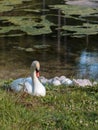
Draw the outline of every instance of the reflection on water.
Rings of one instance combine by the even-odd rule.
[[[69,77],[73,76],[79,78],[87,78],[98,79],[98,50],[96,51],[98,47],[97,40],[97,36],[87,36],[83,38],[72,38],[68,36],[60,37],[60,28],[62,23],[66,24],[66,18],[61,19],[61,11],[57,9],[57,19],[52,19],[57,22],[58,28],[57,32],[54,33],[49,35],[31,36],[25,35],[25,36],[6,38],[8,37],[0,38],[0,79],[18,78],[19,77],[27,76],[30,74],[29,69],[30,65],[32,61],[38,59],[41,63],[41,75],[43,75],[47,77],[52,77],[56,76],[65,75]],[[46,6],[45,0],[43,0],[42,8],[45,10]],[[57,1],[53,3],[56,4],[61,2]],[[27,48],[32,50],[33,51],[28,51],[26,50]],[[42,15],[45,15],[45,12],[43,10]],[[47,4],[52,2],[51,1],[47,1]],[[67,22],[72,22],[69,20],[71,19],[67,20]],[[41,45],[45,45],[43,46],[45,47],[41,47]],[[44,46],[48,44],[50,46]],[[37,47],[34,45],[38,45]]]
[[[94,79],[98,79],[98,53],[96,52],[91,52],[83,51],[80,56],[79,61],[78,68],[79,74],[76,75],[78,75],[82,78],[83,77],[88,78],[88,75],[91,79],[93,76]]]
[[[38,59],[41,63],[41,75],[43,75],[47,77],[52,77],[56,76],[65,75],[69,77],[72,76],[79,78],[87,78],[98,79],[98,52],[94,49],[98,48],[97,41],[97,39],[94,40],[92,37],[90,40],[91,42],[87,41],[90,43],[86,44],[86,38],[84,39],[79,39],[67,37],[62,38],[60,39],[57,34],[57,38],[52,38],[51,36],[41,35],[43,36],[33,37],[29,37],[29,36],[21,38],[0,39],[1,42],[0,47],[0,69],[1,75],[0,73],[0,78],[6,78],[4,79],[12,78],[16,78],[29,75],[30,73],[29,69],[30,65],[33,60]],[[14,48],[14,46],[18,46],[26,48],[30,47],[33,48],[33,51],[29,52],[20,49]],[[45,48],[35,48],[34,45],[40,45],[38,44],[43,45],[41,44],[46,44],[50,45],[49,47]],[[89,52],[87,51],[83,51],[88,48]],[[7,42],[7,46],[5,46],[6,44]],[[91,44],[94,43],[93,45]],[[58,48],[59,45],[59,50]]]

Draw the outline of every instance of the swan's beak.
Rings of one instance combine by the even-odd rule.
[[[36,68],[36,76],[39,77],[40,75],[38,70]]]
[[[36,72],[36,76],[39,77],[40,76],[39,72]]]

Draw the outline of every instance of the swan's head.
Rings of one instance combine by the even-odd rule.
[[[39,61],[33,61],[31,65],[31,69],[32,67],[33,71],[36,71],[36,76],[39,77],[40,65]]]

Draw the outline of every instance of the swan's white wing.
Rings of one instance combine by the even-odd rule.
[[[22,78],[21,78],[14,80],[10,85],[11,89],[18,92],[19,91],[21,91],[23,89],[24,81],[26,79]]]
[[[32,83],[32,78],[30,77],[26,78],[20,78],[13,81],[10,85],[12,90],[17,91],[15,92],[21,91],[21,90],[26,92],[30,94],[32,94],[32,86],[33,88]]]
[[[31,77],[27,77],[26,79],[25,77],[25,81],[30,83],[32,86],[32,78]]]
[[[33,89],[32,91],[33,87],[32,84],[31,84],[27,81],[24,83],[25,85],[24,91],[30,94],[33,94]]]

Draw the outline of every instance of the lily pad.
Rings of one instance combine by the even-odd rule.
[[[98,13],[98,8],[94,8],[81,6],[77,5],[78,6],[72,5],[51,5],[50,7],[53,9],[60,9],[64,15],[65,14],[67,16],[74,15],[85,16],[89,16],[87,15]]]
[[[10,16],[4,16],[0,18],[2,20],[9,22],[13,24],[12,26],[0,27],[0,33],[7,33],[13,30],[19,30],[24,32],[29,35],[35,35],[48,34],[52,32],[50,28],[50,26],[54,25],[54,24],[46,19],[45,16],[41,16],[39,21],[37,20],[39,19],[33,16],[16,16],[18,17],[13,16],[9,17]]]
[[[40,10],[36,9],[35,10],[33,9],[22,9],[27,12],[31,12],[40,13]]]
[[[23,34],[2,34],[4,35],[0,35],[0,37],[19,37],[25,35]]]
[[[2,12],[11,11],[14,7],[15,6],[13,5],[22,4],[23,1],[32,1],[30,0],[0,0],[0,12]]]
[[[13,48],[19,50],[20,51],[33,52],[35,50],[32,48],[26,48],[18,46],[14,46]]]
[[[33,12],[37,13],[44,12],[48,12],[50,10],[46,9],[23,9],[24,11],[29,12]]]
[[[25,51],[28,52],[33,52],[35,50],[32,48],[26,48]]]
[[[70,35],[74,37],[82,37],[86,35],[91,35],[98,34],[98,24],[95,24],[98,22],[93,20],[95,19],[89,20],[85,19],[88,17],[90,17],[96,15],[98,15],[98,8],[90,7],[88,7],[77,5],[78,6],[74,5],[51,5],[50,7],[53,9],[57,9],[62,10],[60,11],[64,14],[60,16],[63,17],[61,16],[65,17],[67,22],[66,21],[66,25],[61,26],[61,33],[62,37],[64,35]],[[68,22],[68,18],[73,19],[74,21],[74,23],[72,23],[72,19],[70,25]],[[79,26],[78,23],[75,23],[76,20],[80,20],[81,22],[81,23]],[[62,31],[63,30],[65,31]]]
[[[45,44],[47,45],[34,45],[34,48],[37,49],[45,49],[51,46],[49,45]]]
[[[63,26],[62,29],[68,31],[72,32],[72,36],[82,36],[94,34],[98,34],[98,24],[95,24],[85,23],[81,26],[72,26],[68,25],[70,26],[67,25]],[[67,34],[65,33],[67,32],[62,32],[62,34],[61,35]]]

